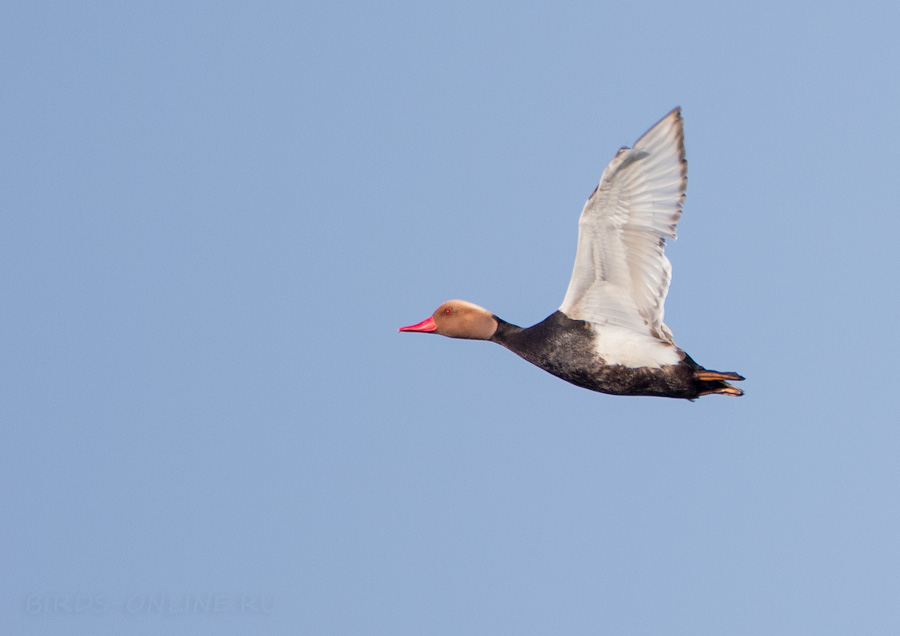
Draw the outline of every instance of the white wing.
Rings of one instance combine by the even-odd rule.
[[[573,274],[561,310],[570,318],[602,325],[614,325],[672,342],[671,333],[663,323],[664,303],[671,277],[671,265],[664,253],[666,238],[675,238],[676,224],[681,216],[687,177],[680,108],[676,108],[640,138],[632,149],[622,148],[604,171],[598,186],[585,205],[579,221],[579,237]]]

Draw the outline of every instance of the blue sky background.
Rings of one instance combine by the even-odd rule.
[[[12,2],[0,7],[0,413],[3,441],[0,445],[0,632],[11,634],[222,635],[694,634],[897,634],[900,630],[900,397],[897,386],[897,182],[900,171],[900,6],[895,2],[762,2],[751,3],[588,2],[566,3]],[[538,322],[560,305],[571,273],[579,212],[609,159],[677,104],[684,108],[690,182],[678,240],[667,249],[675,271],[665,314],[679,344],[704,366],[744,373],[746,398],[681,401],[603,396],[560,382],[494,345],[396,333],[451,297],[466,298],[519,325]]]

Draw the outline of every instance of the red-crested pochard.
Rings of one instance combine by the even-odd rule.
[[[726,382],[745,379],[737,373],[704,369],[674,343],[672,333],[663,322],[664,304],[671,278],[671,265],[664,252],[666,238],[674,239],[685,196],[687,173],[680,108],[676,108],[648,131],[630,148],[622,148],[607,166],[581,214],[574,270],[562,306],[545,320],[529,328],[516,327],[475,304],[459,300],[444,302],[428,319],[399,331],[436,333],[454,338],[491,340],[547,371],[582,388],[617,395],[641,395],[693,399],[710,394],[741,396],[744,392]]]

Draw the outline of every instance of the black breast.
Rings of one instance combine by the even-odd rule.
[[[590,390],[619,395],[647,395],[693,399],[698,396],[694,384],[690,358],[686,358],[681,364],[657,368],[636,368],[608,364],[596,353],[593,329],[589,323],[568,318],[564,313],[557,311],[543,321],[529,328],[521,328],[497,318],[498,328],[491,340],[498,343],[530,362],[556,376],[576,385]]]

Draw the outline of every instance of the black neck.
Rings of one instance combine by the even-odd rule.
[[[491,340],[507,347],[511,337],[513,338],[525,330],[519,326],[509,323],[494,315],[493,317],[496,321],[498,325],[497,329],[490,339]]]

